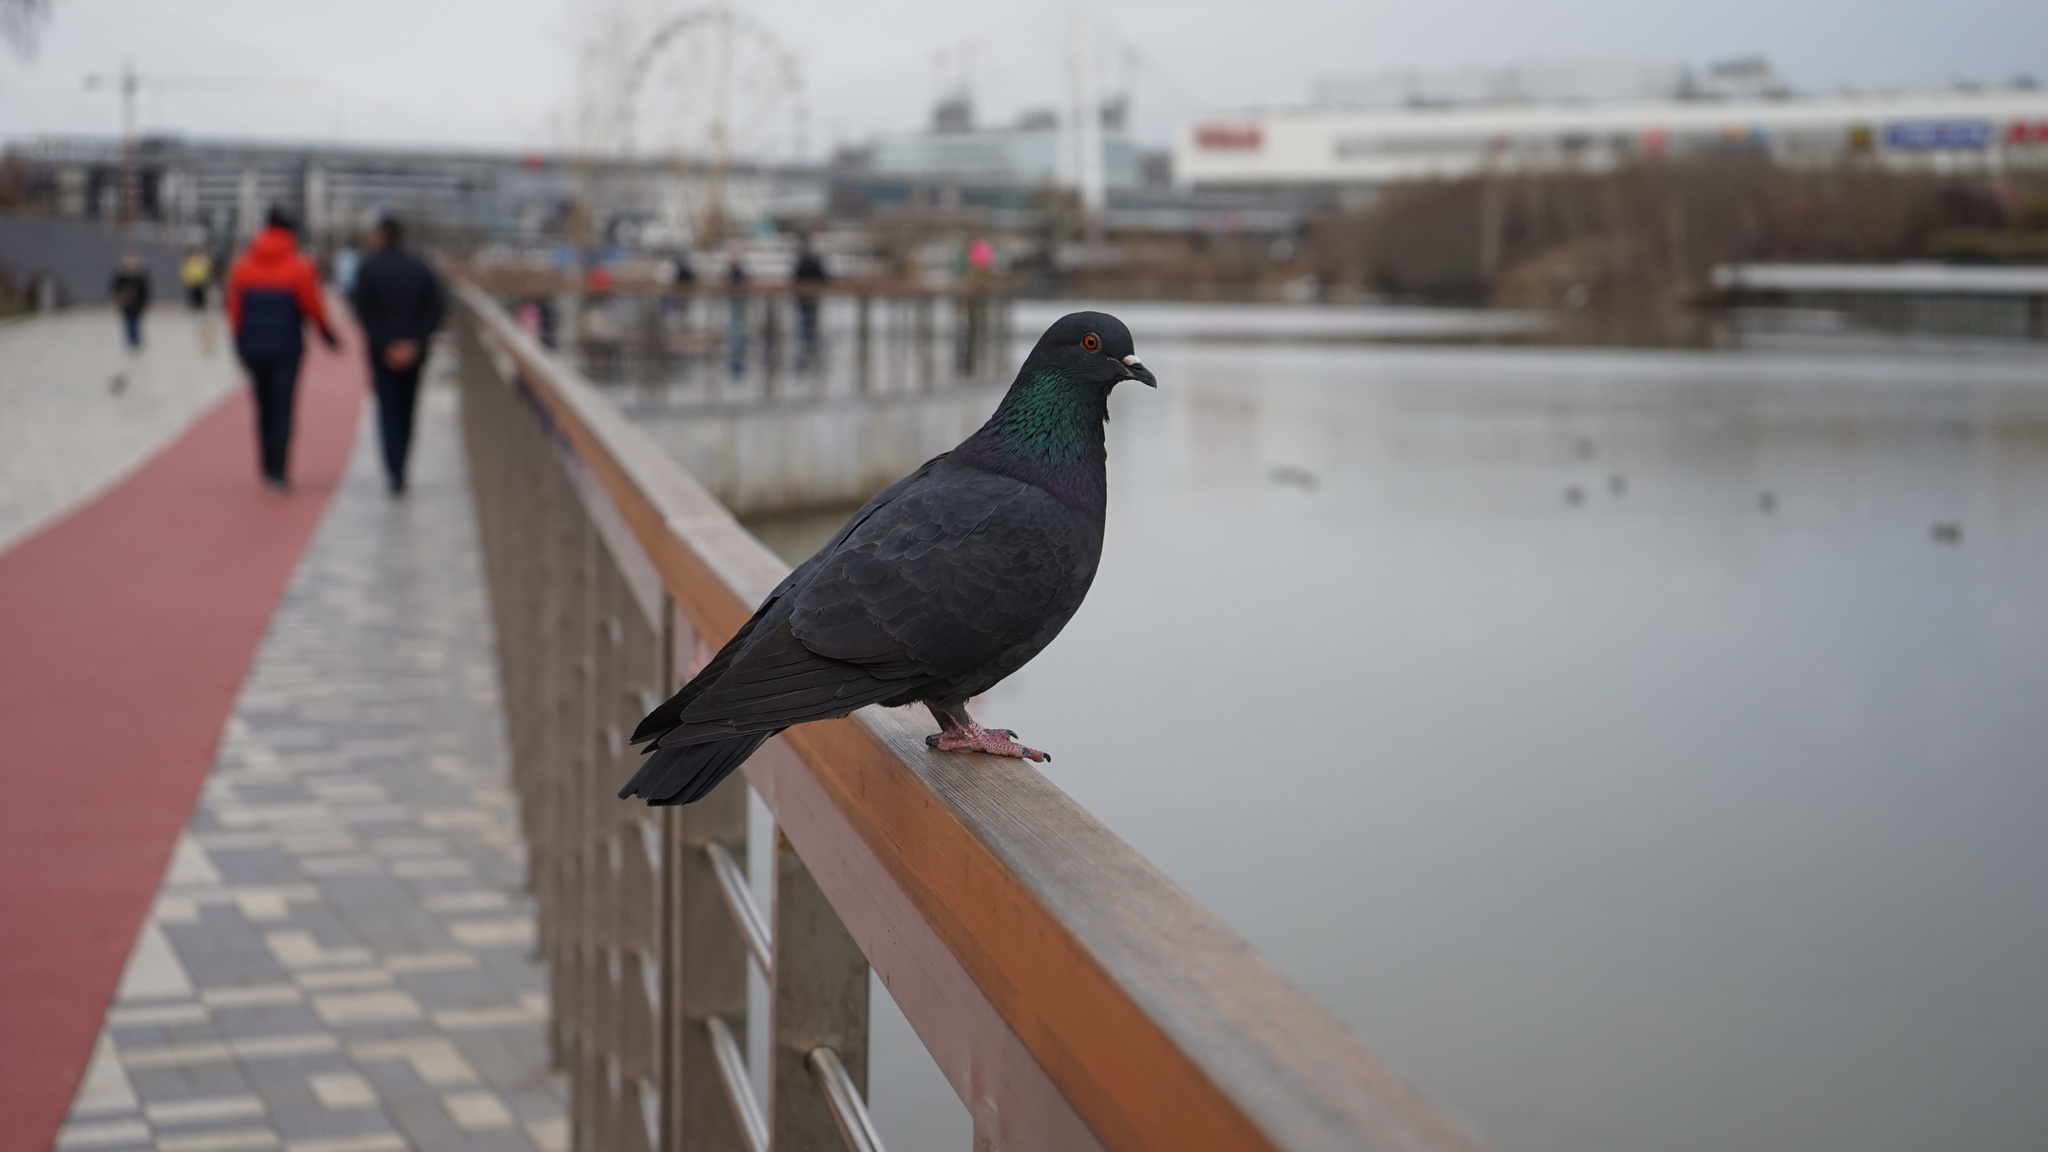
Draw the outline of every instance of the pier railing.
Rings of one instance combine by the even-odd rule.
[[[702,803],[657,811],[612,799],[637,757],[623,740],[641,715],[706,660],[788,570],[592,388],[543,348],[477,287],[457,290],[463,417],[492,599],[512,753],[540,916],[539,952],[551,971],[553,1052],[572,1089],[572,1145],[583,1152],[876,1149],[865,1106],[871,966],[972,1115],[975,1149],[1014,1152],[1397,1149],[1470,1151],[1478,1145],[1222,923],[1025,762],[929,752],[916,717],[879,709],[789,730]],[[746,874],[749,786],[773,813],[772,898],[759,904]],[[757,1098],[743,1049],[750,1011],[767,1013],[767,1099]],[[766,1003],[749,1005],[748,966],[765,976]]]
[[[662,283],[624,276],[594,288],[578,277],[529,269],[482,268],[466,277],[527,315],[527,326],[596,384],[711,384],[707,394],[720,400],[800,398],[843,390],[852,393],[928,391],[1005,375],[1015,285],[999,278],[972,278],[937,286],[899,278],[862,277],[809,282],[785,281]]]

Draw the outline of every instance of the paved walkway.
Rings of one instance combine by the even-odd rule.
[[[566,1142],[563,1090],[546,1068],[544,975],[529,959],[534,930],[501,733],[490,631],[450,388],[442,384],[425,400],[413,491],[404,501],[388,498],[374,462],[375,436],[366,426],[327,517],[300,564],[236,702],[218,758],[142,932],[58,1147],[205,1152],[372,1152],[560,1149]]]
[[[268,491],[258,482],[250,398],[227,372],[227,395],[121,480],[0,552],[0,929],[0,1152],[44,1152],[78,1083],[126,956],[217,753],[226,719],[290,577],[327,506],[354,441],[367,373],[360,356],[317,350],[304,365],[290,496]],[[77,428],[41,429],[55,439],[71,437]],[[82,468],[104,462],[88,453]],[[72,410],[88,432],[92,420]]]
[[[81,309],[0,324],[0,550],[85,500],[140,464],[235,387],[238,377],[217,311],[201,318],[171,306],[158,306],[145,315],[145,348],[133,354],[121,345],[118,318],[107,308]]]

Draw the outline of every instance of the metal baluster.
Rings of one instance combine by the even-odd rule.
[[[860,1087],[856,1084],[835,1050],[827,1047],[818,1047],[809,1054],[807,1063],[824,1095],[842,1140],[849,1152],[884,1152],[882,1143],[866,1107]]]
[[[767,1152],[770,1146],[767,1126],[751,1088],[743,1054],[731,1030],[722,1017],[712,1016],[705,1021],[704,1031],[715,1057],[720,1085],[723,1090],[732,1113],[737,1119],[749,1152]]]

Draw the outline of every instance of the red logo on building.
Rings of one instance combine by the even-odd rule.
[[[1195,140],[1198,147],[1204,150],[1219,150],[1242,151],[1259,149],[1263,142],[1263,131],[1258,124],[1208,124],[1198,125],[1195,130]]]
[[[2005,135],[2005,142],[2008,146],[2048,144],[2048,120],[2033,121],[2015,120],[2008,125]]]

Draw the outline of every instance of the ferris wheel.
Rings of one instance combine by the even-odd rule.
[[[620,79],[619,143],[627,154],[675,156],[722,172],[736,163],[778,164],[802,160],[806,146],[807,112],[801,73],[796,57],[768,28],[726,5],[714,3],[660,20],[631,56]]]

